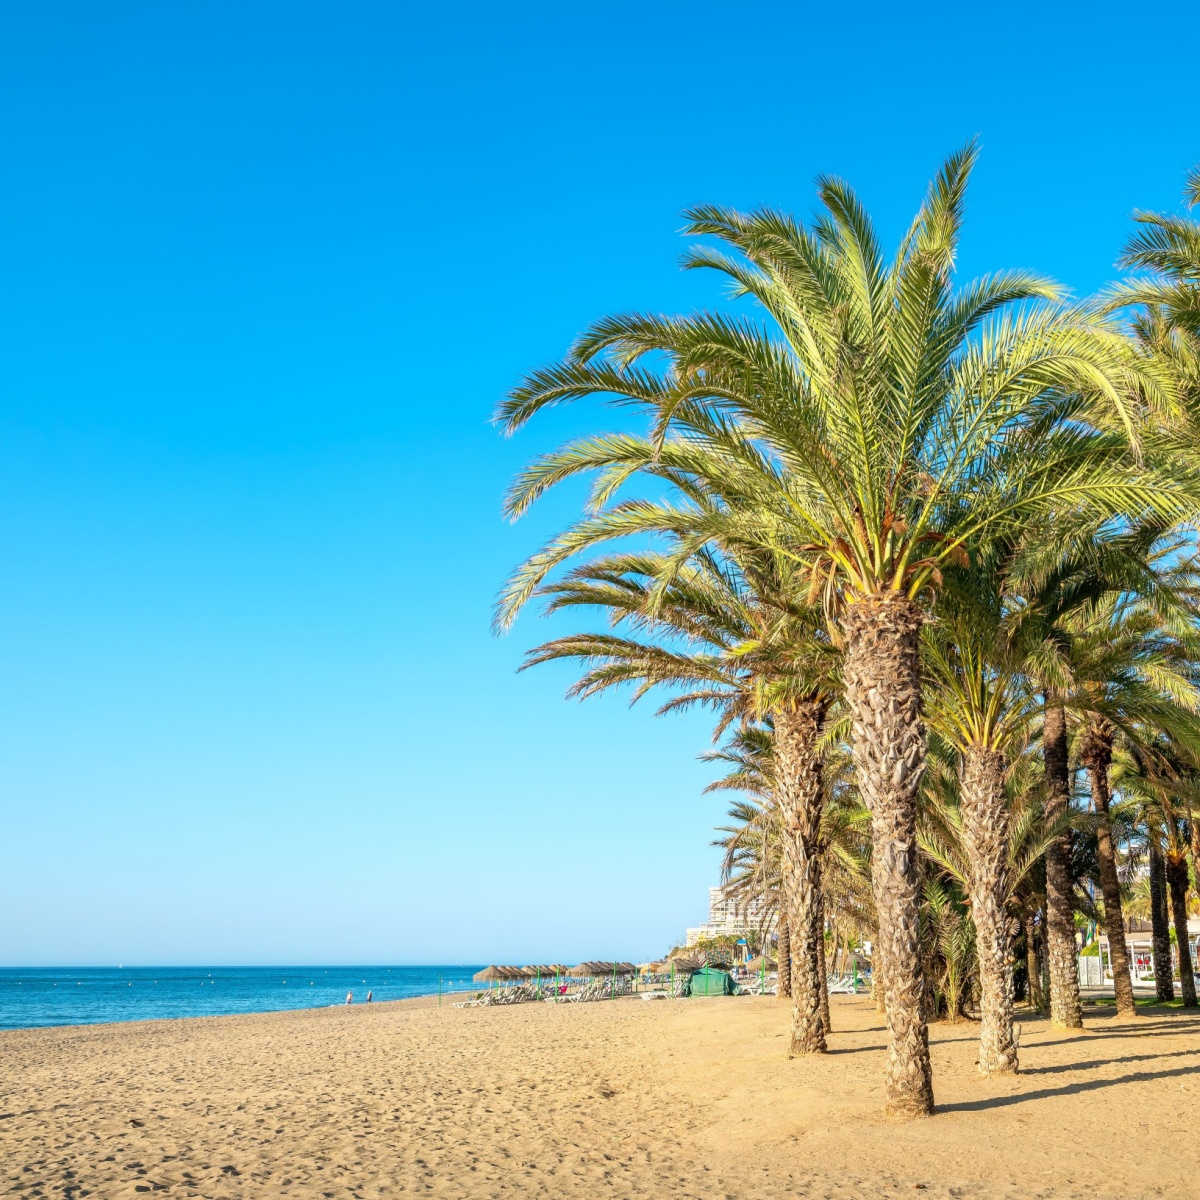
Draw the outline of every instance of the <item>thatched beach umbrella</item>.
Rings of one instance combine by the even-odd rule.
[[[771,971],[775,970],[777,963],[760,955],[749,960],[745,963],[745,967],[752,972],[757,972],[765,969]]]
[[[671,958],[668,962],[668,967],[678,973],[699,971],[701,965],[700,961],[681,955]]]
[[[489,983],[499,981],[507,977],[504,972],[506,968],[494,965],[489,966],[478,972],[473,977],[473,982],[484,982]]]

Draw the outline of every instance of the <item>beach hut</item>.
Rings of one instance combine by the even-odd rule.
[[[714,967],[706,966],[693,973],[691,980],[691,994],[694,996],[733,995],[736,989],[732,979],[728,972]]]

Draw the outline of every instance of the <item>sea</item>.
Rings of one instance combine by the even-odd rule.
[[[368,991],[375,1002],[468,989],[479,965],[393,966],[261,966],[0,968],[0,1029],[222,1015],[322,1007],[345,1003],[349,993],[355,1005],[365,1002]]]

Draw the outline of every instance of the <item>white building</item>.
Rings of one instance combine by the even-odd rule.
[[[709,889],[709,909],[707,922],[700,926],[687,929],[686,944],[691,947],[704,938],[726,935],[742,935],[761,926],[764,915],[763,904],[757,899],[746,902],[728,896],[724,888],[715,885]]]

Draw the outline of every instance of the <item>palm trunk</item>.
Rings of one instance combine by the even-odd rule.
[[[1025,916],[1024,926],[1026,947],[1027,998],[1031,1008],[1038,1011],[1043,1011],[1045,1007],[1045,1000],[1042,989],[1040,962],[1035,915],[1031,912]]]
[[[1150,906],[1152,930],[1152,948],[1156,989],[1156,1000],[1162,1002],[1174,1000],[1173,973],[1170,946],[1168,906],[1165,868],[1158,830],[1151,827],[1149,834],[1149,868]]]
[[[1166,858],[1166,880],[1168,885],[1179,958],[1182,1002],[1185,1007],[1196,1007],[1197,999],[1187,926],[1187,906],[1188,874],[1186,860],[1182,851],[1176,852],[1168,851]]]
[[[785,910],[781,907],[778,928],[778,953],[777,957],[778,985],[778,997],[783,998],[790,998],[792,993],[792,970],[788,918]]]
[[[1065,832],[1048,846],[1045,855],[1047,938],[1051,1022],[1066,1028],[1082,1028],[1082,1021],[1070,871],[1068,838]],[[1064,710],[1047,695],[1045,699],[1043,733],[1043,753],[1047,786],[1045,817],[1048,823],[1059,820],[1068,808],[1070,793],[1066,722]]]
[[[978,1068],[982,1075],[1013,1073],[1018,1069],[1017,1047],[1014,1039],[1011,950],[1006,909],[1008,894],[1008,810],[1005,797],[1003,757],[997,750],[971,745],[964,756],[961,790],[961,808],[968,859],[969,891],[975,930],[981,990],[981,1018]]]
[[[1193,818],[1184,826],[1190,833],[1190,846],[1192,861],[1192,871],[1198,903],[1200,901],[1200,819]]]
[[[919,888],[916,839],[916,807],[925,754],[919,657],[920,610],[901,594],[886,592],[851,604],[843,615],[845,695],[852,719],[853,755],[859,789],[872,817],[872,883],[883,959],[888,1040],[888,1056],[885,1083],[887,1110],[895,1116],[917,1116],[932,1113],[934,1103],[926,1021],[923,1009],[924,982],[918,946]]]
[[[1137,1016],[1134,998],[1124,926],[1123,910],[1109,815],[1111,795],[1109,785],[1109,769],[1111,764],[1113,732],[1111,725],[1105,721],[1097,721],[1090,727],[1080,756],[1089,772],[1093,803],[1098,820],[1097,831],[1099,869],[1104,906],[1104,923],[1109,942],[1109,955],[1114,977],[1114,990],[1118,1015]]]
[[[828,979],[828,968],[824,929],[824,899],[819,897],[819,913],[818,966],[820,985],[820,997],[822,1028],[827,1037],[832,1031],[829,1002]]]
[[[775,796],[782,815],[782,853],[783,903],[786,909],[789,936],[792,1019],[790,1055],[825,1052],[826,1046],[821,1010],[822,984],[818,954],[822,934],[820,828],[824,799],[821,756],[817,745],[826,702],[815,698],[774,714]]]

